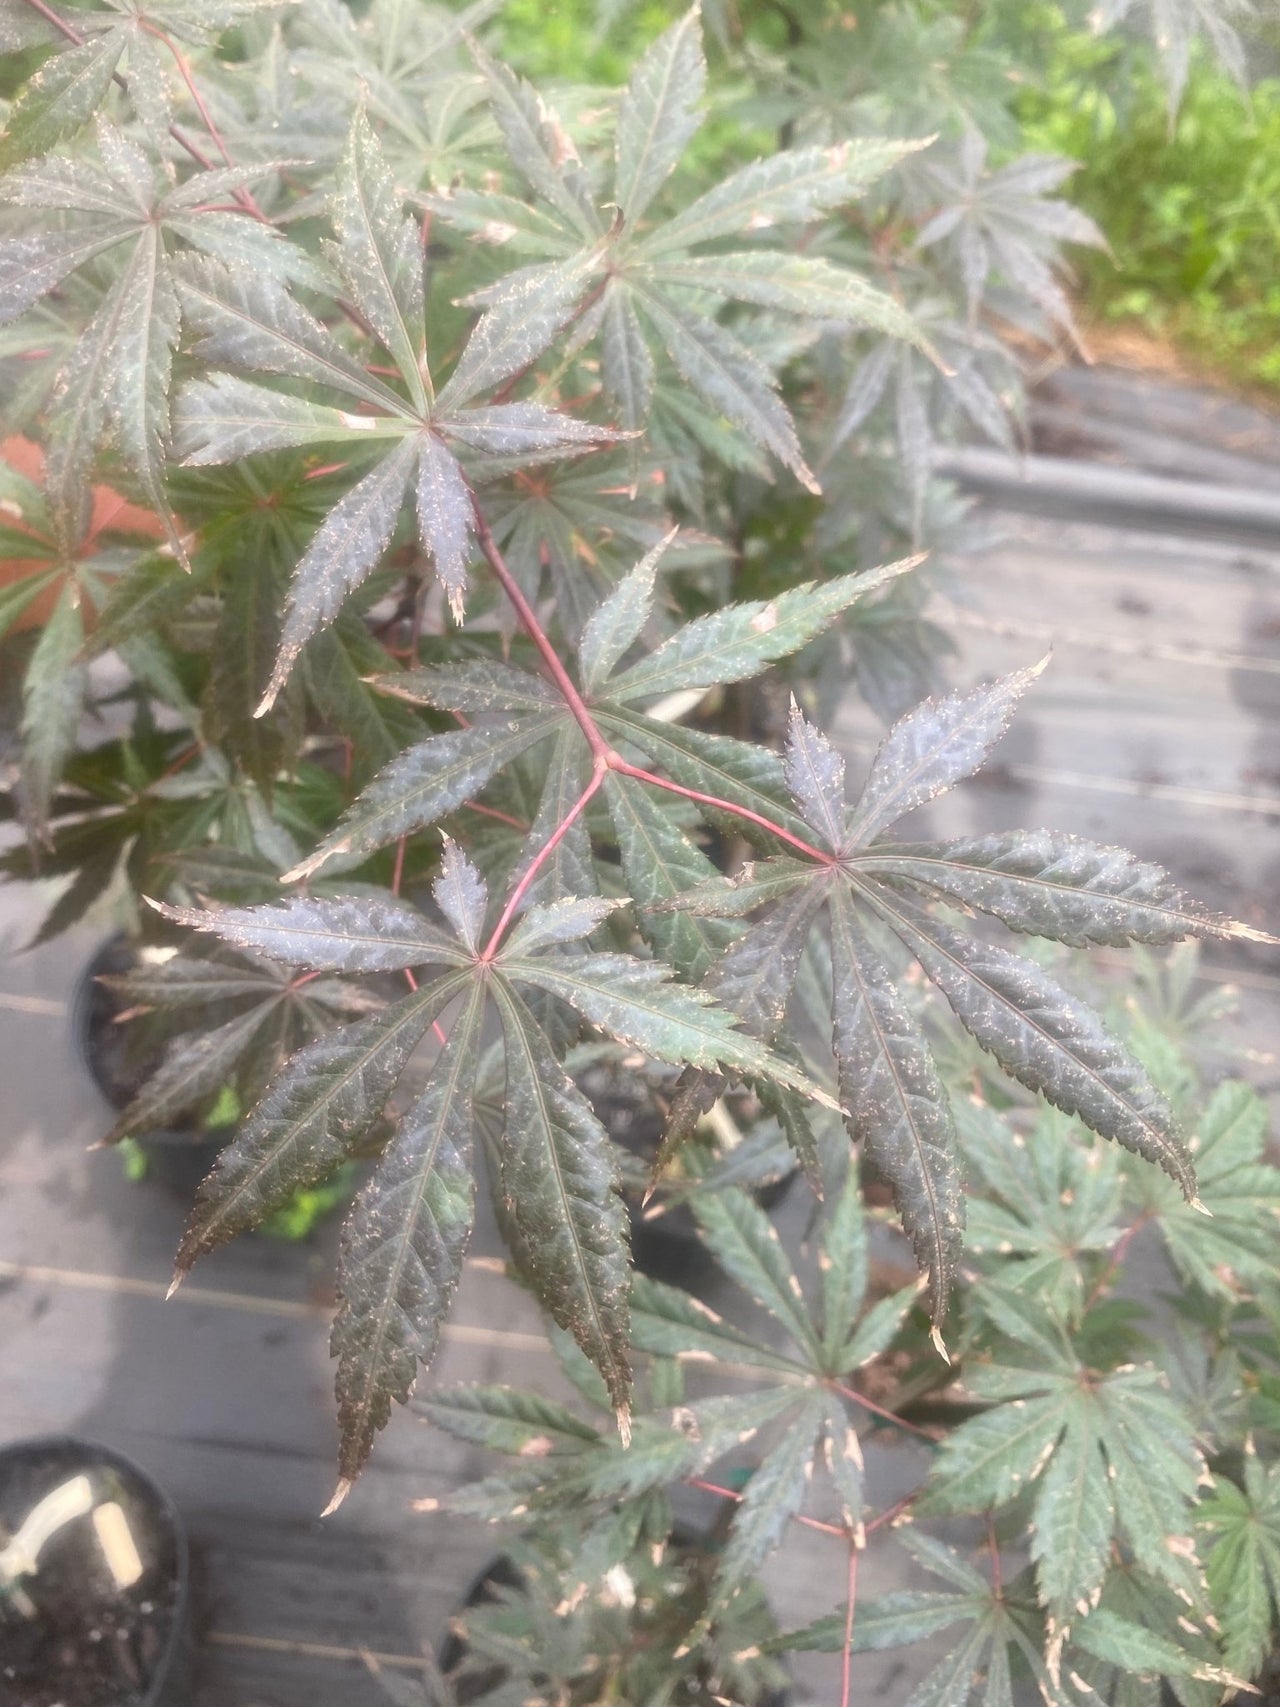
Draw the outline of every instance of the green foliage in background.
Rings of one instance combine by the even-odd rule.
[[[1156,69],[1119,52],[1114,41],[1064,32],[1054,38],[1045,75],[1020,103],[1029,141],[1082,162],[1072,195],[1103,226],[1111,254],[1081,254],[1078,263],[1087,315],[1115,323],[1132,322],[1171,344],[1194,365],[1232,381],[1280,392],[1280,80],[1262,80],[1246,92],[1217,65],[1198,58],[1172,122]]]

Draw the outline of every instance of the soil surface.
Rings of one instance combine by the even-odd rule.
[[[0,1458],[0,1544],[7,1544],[27,1526],[28,1537],[38,1528],[31,1516],[51,1495],[85,1481],[92,1506],[54,1527],[39,1547],[34,1568],[11,1578],[0,1569],[0,1697],[8,1707],[143,1707],[173,1634],[179,1579],[178,1547],[171,1526],[143,1484],[121,1467],[82,1457],[72,1446]]]

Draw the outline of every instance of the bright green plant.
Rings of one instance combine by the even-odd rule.
[[[726,1274],[773,1323],[769,1334],[650,1278],[632,1284],[632,1337],[643,1358],[649,1407],[636,1417],[630,1449],[576,1408],[501,1387],[439,1388],[419,1402],[425,1416],[461,1440],[506,1454],[512,1464],[447,1501],[459,1513],[527,1525],[531,1545],[550,1522],[568,1553],[559,1581],[608,1594],[608,1575],[673,1484],[718,1495],[720,1529],[706,1538],[710,1597],[687,1611],[686,1645],[730,1611],[778,1544],[847,1549],[849,1600],[808,1627],[779,1637],[760,1608],[737,1639],[752,1652],[882,1650],[954,1632],[954,1647],[912,1699],[1008,1703],[1019,1679],[1049,1702],[1159,1703],[1163,1678],[1181,1703],[1211,1705],[1230,1682],[1256,1676],[1277,1630],[1277,1414],[1271,1402],[1280,1343],[1259,1301],[1275,1294],[1280,1171],[1267,1161],[1265,1104],[1244,1082],[1223,1080],[1211,1091],[1154,1006],[1144,1001],[1130,1022],[1192,1131],[1207,1216],[1187,1204],[1169,1180],[985,1077],[975,1095],[971,1061],[956,1064],[970,1091],[955,1104],[968,1184],[967,1258],[949,1369],[940,1367],[923,1332],[914,1288],[886,1292],[868,1258],[869,1216],[854,1168],[825,1202],[818,1248],[800,1270],[783,1253],[767,1218],[741,1191],[721,1190],[696,1201],[702,1236]],[[859,1443],[883,1430],[928,1448],[918,1488],[882,1504]],[[929,1589],[857,1598],[857,1562],[900,1547],[936,1581]],[[1135,1303],[1128,1267],[1140,1254],[1148,1273],[1159,1252],[1182,1289],[1168,1302]],[[510,1624],[536,1685],[521,1700],[558,1700],[537,1662],[538,1642],[527,1620]],[[606,1396],[567,1341],[556,1340],[570,1382],[599,1405]],[[980,1520],[970,1548],[943,1544],[936,1521]]]
[[[1029,131],[1041,145],[1070,155],[1083,162],[1073,190],[1081,205],[1105,224],[1111,254],[1081,259],[1085,300],[1094,314],[1110,321],[1136,321],[1198,362],[1232,379],[1274,387],[1280,380],[1280,293],[1275,282],[1280,243],[1280,84],[1268,79],[1245,92],[1226,73],[1204,62],[1194,67],[1172,126],[1158,82],[1146,69],[1117,60],[1113,45],[1069,37],[1058,41],[1042,88],[1029,93],[1023,104]]]
[[[1138,1161],[1089,1150],[1182,1231],[1179,1261],[1206,1268],[1195,1155],[1182,1112],[1132,1048],[1042,965],[942,916],[945,907],[1076,948],[1263,934],[1205,911],[1156,866],[1059,832],[1017,831],[940,843],[898,823],[982,766],[1041,664],[965,692],[944,692],[917,548],[959,536],[961,508],[930,480],[935,448],[963,431],[1015,443],[1019,376],[995,323],[1071,336],[1061,245],[1100,239],[1063,195],[1069,163],[1039,154],[992,160],[1012,131],[1011,45],[943,7],[796,7],[783,22],[711,7],[712,68],[697,10],[673,18],[614,92],[569,86],[555,108],[474,37],[498,9],[379,0],[361,16],[335,0],[59,7],[25,0],[0,25],[23,61],[3,145],[0,313],[12,328],[0,362],[21,375],[10,425],[39,437],[44,484],[7,482],[5,517],[58,609],[29,653],[13,800],[28,834],[4,869],[67,875],[46,936],[122,880],[179,953],[130,975],[135,1003],[167,1012],[170,1052],[112,1133],[122,1138],[234,1094],[249,1111],[198,1193],[177,1269],[268,1219],[363,1148],[380,1154],[343,1227],[334,1336],[342,1498],[434,1352],[468,1245],[480,1157],[512,1260],[613,1418],[556,1496],[590,1505],[697,1472],[766,1420],[784,1425],[782,1456],[745,1492],[716,1577],[720,1621],[808,1487],[810,1448],[822,1430],[852,1539],[862,1498],[849,1379],[901,1332],[922,1381],[945,1382],[947,1349],[1006,1371],[1005,1421],[1036,1395],[1040,1456],[1069,1440],[1090,1474],[1171,1412],[1097,1335],[1106,1266],[1042,1299],[983,1282],[956,1304],[964,1247],[968,1105],[945,1082],[953,1053],[903,979],[912,961],[1007,1078]],[[614,1044],[678,1071],[656,1170],[685,1159],[727,1092],[756,1099],[827,1206],[826,1279],[807,1295],[753,1202],[710,1177],[689,1194],[718,1261],[785,1326],[792,1345],[769,1351],[632,1282],[616,1149],[570,1070],[582,1045]],[[1157,1568],[1154,1529],[1186,1514],[1191,1447],[1178,1435],[1158,1511],[1095,1507],[1075,1561],[1028,1578],[1045,1676],[1123,1550],[1156,1582],[1190,1594],[1195,1550]],[[691,1435],[634,1408],[633,1355],[725,1332],[762,1377],[749,1397],[694,1402]],[[926,1292],[868,1303],[851,1143],[890,1187]],[[167,545],[106,564],[81,552],[92,470],[153,508]],[[892,725],[860,790],[818,726],[850,670]],[[956,1690],[1007,1626],[1000,1602],[961,1649]],[[82,710],[123,713],[128,731],[81,748]],[[1082,1155],[1061,1122],[1035,1142],[1069,1171]],[[112,651],[130,671],[118,698],[90,660]]]

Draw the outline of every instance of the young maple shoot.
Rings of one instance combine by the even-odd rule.
[[[112,1141],[208,1111],[229,1089],[247,1113],[198,1192],[174,1279],[359,1154],[371,1161],[341,1233],[334,1332],[341,1500],[436,1352],[487,1179],[513,1270],[544,1308],[566,1375],[614,1424],[499,1388],[428,1391],[425,1412],[461,1438],[516,1454],[517,1470],[458,1497],[460,1510],[569,1514],[602,1572],[636,1558],[682,1479],[733,1502],[721,1552],[662,1651],[670,1668],[714,1638],[727,1689],[767,1688],[776,1647],[833,1648],[847,1655],[961,1627],[926,1699],[1008,1704],[1011,1664],[1057,1701],[1065,1676],[1107,1695],[1123,1671],[1177,1678],[1188,1703],[1261,1660],[1277,1600],[1275,1478],[1207,1376],[1203,1422],[1134,1349],[1110,1295],[1138,1226],[1157,1231],[1203,1322],[1275,1282],[1268,1241],[1276,1189],[1248,1091],[1234,1084],[1197,1099],[1132,1025],[1110,1026],[1049,970],[1048,950],[1270,938],[1198,905],[1156,864],[1060,831],[1021,829],[927,841],[909,817],[982,767],[1045,662],[950,693],[925,553],[962,540],[964,507],[931,477],[937,447],[966,434],[1018,445],[1021,378],[1002,325],[1042,340],[1075,339],[1062,247],[1103,239],[1066,198],[1071,162],[1011,151],[1017,34],[937,6],[794,6],[794,52],[779,62],[772,19],[694,6],[647,45],[617,95],[567,87],[562,116],[505,61],[496,3],[459,11],[376,0],[363,17],[334,0],[15,2],[0,19],[0,50],[25,55],[0,144],[0,368],[7,431],[36,441],[33,476],[0,465],[0,542],[21,570],[0,593],[0,635],[37,624],[25,661],[14,799],[27,839],[0,855],[6,876],[69,879],[38,932],[44,940],[123,887],[168,952],[113,980],[116,996],[166,1040],[161,1062],[114,1124]],[[582,1084],[582,1047],[673,1070],[649,1186],[678,1177],[709,1251],[771,1325],[762,1339],[632,1270],[618,1148]],[[989,1514],[992,1579],[920,1529],[905,1544],[944,1587],[854,1611],[858,1553],[904,1512],[872,1510],[857,1427],[869,1418],[933,1449],[931,1427],[904,1414],[950,1378],[938,1351],[958,1357],[974,1412],[951,1428],[914,1503],[920,1513]],[[803,1522],[848,1544],[848,1610],[760,1640],[755,1670],[726,1642],[765,1557]],[[743,1093],[815,1191],[819,1277],[802,1273],[709,1142]],[[1230,61],[1235,7],[1152,5],[1175,103],[1197,31]],[[887,1185],[921,1281],[873,1287],[862,1178]],[[850,679],[891,725],[859,790],[826,733]],[[571,1569],[551,1536],[525,1558],[528,1601]],[[684,1400],[682,1362],[735,1369],[736,1389]],[[887,1410],[866,1373],[901,1355],[915,1385]],[[751,1440],[760,1460],[742,1488],[706,1483],[718,1461]],[[837,1521],[804,1513],[815,1463],[823,1465]],[[998,1523],[1031,1564],[1002,1586]],[[993,940],[988,921],[1042,943],[1034,959]],[[111,651],[129,679],[114,699],[95,662]],[[120,521],[122,497],[151,512],[149,539]],[[1204,1499],[1206,1441],[1227,1449]],[[107,741],[84,736],[89,711],[112,718]]]

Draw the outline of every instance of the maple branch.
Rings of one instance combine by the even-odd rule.
[[[473,491],[472,497],[476,534],[482,552],[542,658],[554,683],[583,732],[594,755],[599,759],[606,759],[610,747],[592,718],[590,711],[543,628],[536,614],[502,556]]]
[[[986,1519],[988,1546],[991,1564],[993,1596],[999,1601],[1003,1596],[1003,1585],[1000,1549],[993,1515],[989,1510]]]
[[[909,1509],[922,1492],[922,1488],[917,1488],[888,1507],[866,1523],[864,1527],[864,1534],[870,1535],[886,1525],[890,1525],[900,1516]]]
[[[851,1660],[857,1596],[859,1550],[852,1536],[849,1541],[849,1551],[847,1581],[847,1604],[842,1655],[841,1707],[851,1707]]]
[[[739,1492],[697,1476],[689,1476],[684,1479],[687,1486],[740,1503],[744,1496]],[[843,1539],[850,1539],[850,1533],[847,1528],[828,1523],[797,1512],[794,1517],[795,1521],[808,1528]]]
[[[198,88],[185,58],[173,40],[164,32],[144,23],[143,27],[169,50],[206,130],[227,166],[232,167],[234,163],[223,138]],[[231,193],[238,208],[265,224],[271,223],[249,190],[243,187]]]
[[[790,832],[770,819],[729,801],[685,787],[644,768],[632,765],[612,754],[608,766],[618,774],[631,777],[717,810],[723,811],[763,828],[815,861],[830,866],[837,864],[837,856],[819,848]]]
[[[602,784],[608,767],[603,758],[598,759],[591,779],[580,795],[534,858],[513,891],[496,926],[480,957],[483,963],[491,961],[503,936],[521,901],[550,855],[585,809]]]
[[[1123,1231],[1112,1246],[1107,1264],[1095,1282],[1085,1301],[1085,1311],[1089,1310],[1117,1277],[1122,1270],[1129,1247],[1136,1236],[1152,1219],[1151,1211],[1143,1210],[1127,1229]]]
[[[44,0],[27,0],[28,4],[67,39],[76,45],[84,45],[85,37],[71,25],[64,20],[47,5]]]
[[[832,1378],[827,1385],[843,1397],[881,1419],[936,1446],[937,1440],[926,1428],[908,1421],[896,1413],[881,1406],[860,1392]]]
[[[837,856],[802,839],[768,818],[732,802],[672,782],[647,769],[628,763],[610,746],[528,600],[503,557],[473,490],[471,496],[477,539],[482,553],[539,653],[553,681],[583,733],[601,772],[591,792],[607,770],[639,780],[757,825],[816,862],[829,867],[837,863]]]

